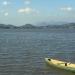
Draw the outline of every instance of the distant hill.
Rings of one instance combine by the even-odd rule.
[[[20,26],[20,28],[27,29],[31,28],[35,28],[37,27],[31,24],[28,24]]]
[[[68,24],[56,25],[50,25],[50,24],[42,26],[37,26],[30,24],[23,25],[18,27],[18,26],[11,25],[9,24],[10,25],[0,24],[0,29],[75,29],[75,23],[66,23]]]
[[[10,25],[0,24],[0,29],[11,29],[18,28],[16,26],[12,25]]]

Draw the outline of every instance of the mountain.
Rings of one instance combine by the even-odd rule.
[[[37,26],[30,24],[23,25],[18,27],[18,26],[11,25],[9,24],[10,25],[0,24],[0,29],[75,29],[75,23],[68,23],[60,25],[55,25],[47,24],[47,25],[44,23],[46,25],[42,26]]]
[[[42,22],[40,22],[35,25],[42,26],[53,25],[61,25],[68,24],[68,22],[63,22],[59,21],[61,22],[49,21],[44,22],[46,21]]]
[[[10,25],[0,24],[0,29],[9,29],[18,28],[16,26],[12,25]]]
[[[28,29],[31,28],[35,28],[37,27],[31,24],[28,24],[20,26],[20,28]]]

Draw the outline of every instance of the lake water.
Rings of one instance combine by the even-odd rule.
[[[51,67],[47,65],[44,59],[46,57],[48,57],[61,60],[67,61],[75,63],[75,30],[34,30],[30,29],[32,30],[0,30],[0,75],[75,75],[75,73],[74,73],[67,71],[61,70],[54,68]]]

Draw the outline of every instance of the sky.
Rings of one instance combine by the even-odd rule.
[[[44,22],[75,22],[75,0],[0,0],[0,24],[9,24],[18,25],[16,26],[24,25],[28,23],[29,24],[34,24]]]

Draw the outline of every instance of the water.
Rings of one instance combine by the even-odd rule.
[[[0,30],[0,75],[39,75],[37,74],[42,75],[75,75],[74,73],[67,71],[61,70],[54,68],[48,66],[45,62],[44,58],[47,57],[58,59],[64,60],[65,61],[69,61],[75,63],[75,30]]]

